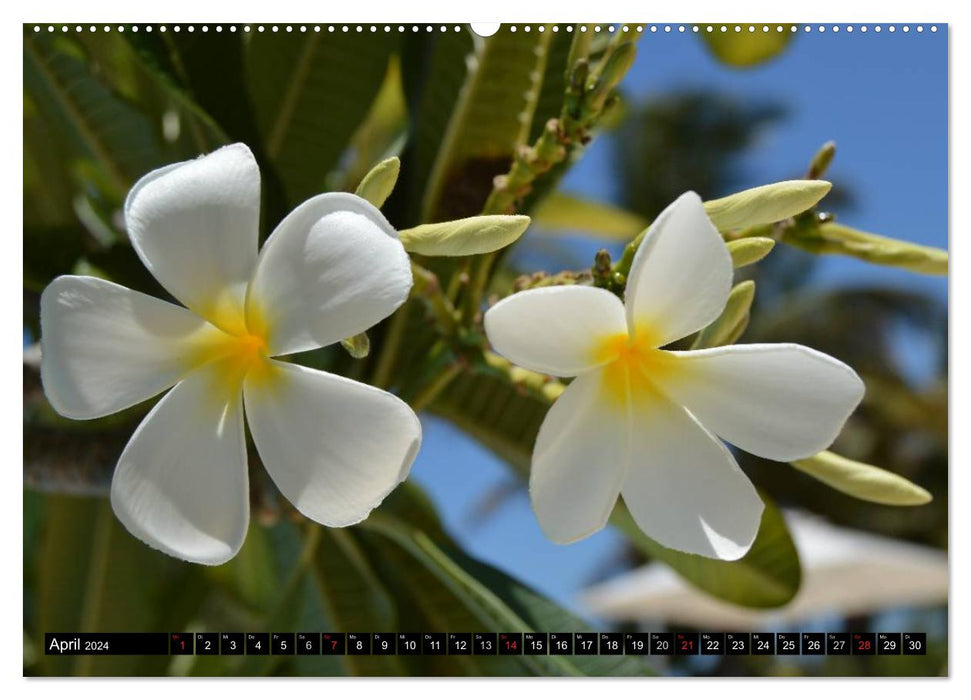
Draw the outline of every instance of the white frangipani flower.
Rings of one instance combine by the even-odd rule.
[[[271,358],[325,346],[361,332],[393,313],[405,300],[413,283],[409,260],[393,228],[376,208],[357,196],[341,193],[322,194],[303,202],[280,223],[257,255],[261,174],[248,147],[237,143],[192,161],[167,166],[146,175],[132,189],[125,204],[125,220],[134,249],[152,274],[187,309],[93,277],[63,276],[49,284],[41,299],[42,379],[46,395],[57,412],[74,419],[92,419],[120,411],[174,386],[143,419],[120,457],[111,485],[111,502],[116,515],[132,534],[169,555],[212,566],[230,560],[242,546],[250,520],[243,406],[259,454],[276,486],[306,517],[336,528],[361,521],[406,477],[421,442],[420,422],[408,405],[388,392],[341,377]]]
[[[554,376],[576,377],[550,409],[540,429],[533,452],[530,485],[532,503],[543,531],[555,542],[569,544],[603,528],[620,493],[640,529],[667,548],[733,561],[748,552],[757,532],[764,504],[720,438],[756,455],[781,461],[808,457],[828,447],[863,396],[863,383],[851,368],[829,356],[796,344],[752,344],[679,352],[659,349],[712,323],[723,310],[731,288],[732,266],[726,247],[695,192],[687,192],[670,205],[650,227],[632,262],[624,303],[604,289],[581,286],[548,287],[517,293],[499,302],[484,315],[486,333],[497,352],[525,368]]]

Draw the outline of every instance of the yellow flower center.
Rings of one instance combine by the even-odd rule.
[[[214,382],[213,394],[221,398],[231,396],[240,391],[244,380],[248,377],[252,380],[265,381],[273,372],[273,366],[269,359],[267,326],[261,313],[243,314],[242,310],[224,305],[218,312],[207,315],[207,320],[215,327],[206,329],[194,344],[188,360],[191,368],[210,366]]]
[[[658,391],[652,379],[662,373],[668,373],[674,369],[673,358],[669,352],[658,349],[649,334],[639,333],[633,336],[626,333],[607,336],[597,344],[595,354],[597,363],[606,363],[603,369],[606,394],[610,401],[620,407],[626,407],[630,401],[647,399],[657,395]]]

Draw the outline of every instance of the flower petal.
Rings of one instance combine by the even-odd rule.
[[[649,337],[657,347],[681,338],[704,327],[717,318],[724,307],[731,287],[732,273],[731,258],[719,234],[707,216],[701,199],[693,192],[687,192],[666,208],[651,225],[634,257],[627,282],[626,303],[629,324],[632,330]]]
[[[346,193],[330,193],[317,196],[301,204],[282,221],[264,245],[247,300],[247,318],[251,327],[266,326],[271,355],[289,354],[328,345],[366,330],[391,314],[405,301],[412,285],[410,261],[393,228],[375,207],[362,198]]]
[[[667,548],[718,559],[734,560],[743,556],[752,545],[760,523],[763,505],[755,489],[724,444],[712,436],[686,411],[657,393],[639,397],[632,405],[633,422],[631,460],[622,490],[625,503],[638,526],[649,536]]]
[[[260,195],[260,173],[253,155],[244,144],[234,144],[192,161],[174,164],[151,172],[136,183],[125,201],[125,221],[133,246],[148,269],[170,293],[188,307],[227,331],[239,330],[246,289],[257,259]]]
[[[244,391],[246,410],[251,433],[266,468],[279,490],[307,517],[327,526],[342,527],[361,521],[407,476],[421,443],[421,425],[416,415],[408,405],[390,393],[343,377],[283,362],[272,361],[266,376],[247,376]]]
[[[519,292],[503,299],[487,311],[484,318],[486,334],[497,352],[515,364],[534,371],[564,377],[577,375],[612,359],[608,356],[598,357],[598,351],[604,339],[618,335],[627,335],[627,327],[623,305],[617,297],[604,289],[579,286],[557,286]]]
[[[554,542],[565,544],[585,538],[603,528],[616,502],[625,473],[629,451],[629,423],[626,408],[606,401],[603,370],[594,370],[580,376],[570,384],[549,410],[541,426],[533,452],[530,479],[530,493],[533,507],[543,531]]]
[[[774,460],[787,461],[808,457],[828,447],[837,436],[846,420],[859,403],[864,393],[864,385],[855,372],[845,364],[823,353],[796,344],[753,344],[729,346],[696,351],[671,353],[677,359],[675,371],[661,373],[656,380],[666,393],[689,409],[704,426],[725,440],[750,453]]]
[[[111,484],[111,504],[118,518],[131,533],[149,545],[168,554],[191,562],[214,565],[226,562],[238,552],[246,535],[249,518],[248,480],[241,395],[217,400],[213,392],[214,368],[206,367],[191,374],[162,399],[145,418],[122,453]]]
[[[192,339],[206,329],[216,332],[209,324],[185,309],[97,278],[81,276],[63,276],[54,280],[44,291],[41,298],[42,381],[47,398],[58,413],[74,419],[91,419],[114,413],[151,397],[174,384],[187,369]]]

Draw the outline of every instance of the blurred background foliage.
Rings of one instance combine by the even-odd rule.
[[[634,56],[635,33],[503,29],[486,39],[463,27],[425,33],[350,31],[243,32],[242,26],[147,33],[126,24],[126,32],[24,32],[24,671],[36,675],[236,674],[501,675],[649,675],[658,671],[650,660],[633,657],[46,657],[40,647],[44,631],[302,630],[583,631],[590,625],[505,572],[471,558],[442,526],[434,504],[413,480],[400,487],[365,523],[341,530],[321,528],[300,518],[276,492],[250,449],[254,518],[243,551],[223,567],[203,568],[165,557],[134,540],[114,518],[105,497],[116,458],[151,402],[107,418],[77,424],[55,415],[43,396],[37,366],[39,292],[58,274],[93,274],[166,299],[168,295],[142,266],[127,240],[120,211],[130,185],[151,169],[241,140],[251,147],[261,166],[263,237],[297,203],[321,190],[353,190],[373,165],[390,156],[401,157],[401,176],[383,210],[397,229],[484,213],[535,213],[562,202],[556,185],[600,130],[613,142],[623,210],[592,211],[596,236],[625,242],[679,193],[693,188],[707,200],[738,190],[737,162],[761,126],[785,116],[782,105],[739,103],[729,95],[686,90],[631,104],[615,89]],[[611,570],[659,559],[709,595],[740,605],[770,609],[792,600],[801,582],[798,555],[774,501],[811,510],[838,522],[947,548],[947,456],[946,311],[936,299],[909,292],[870,287],[820,295],[805,288],[815,256],[779,245],[767,259],[736,274],[758,284],[744,341],[801,341],[854,365],[867,383],[867,397],[834,449],[854,459],[879,465],[929,488],[936,501],[919,509],[892,509],[851,500],[801,473],[740,454],[742,465],[763,491],[769,506],[753,550],[739,562],[717,562],[664,549],[640,532],[620,504],[610,522],[629,542]],[[482,300],[523,286],[524,258],[504,253],[455,259],[414,257],[432,279],[393,317],[369,332],[371,352],[355,360],[337,346],[303,354],[296,361],[391,388],[419,409],[444,418],[508,462],[515,479],[507,493],[522,493],[534,436],[557,389],[555,381],[513,369],[488,351],[481,330]],[[789,44],[786,34],[702,36],[713,56],[735,69],[770,60]],[[526,244],[569,270],[565,281],[590,280],[596,273],[552,227],[527,233]],[[938,360],[921,382],[912,380],[895,348],[902,333],[926,338]],[[852,211],[852,192],[837,181],[824,206]],[[831,673],[879,672],[880,661],[853,658]],[[488,517],[505,495],[485,494],[477,517]],[[938,673],[942,659],[928,657],[915,673]],[[802,177],[811,153],[794,158],[792,177]],[[765,662],[747,673],[791,672]]]

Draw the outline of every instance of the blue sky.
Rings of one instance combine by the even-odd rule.
[[[840,219],[857,228],[926,245],[947,248],[947,116],[947,30],[942,24],[936,33],[867,32],[799,34],[784,54],[767,65],[743,71],[728,69],[711,58],[699,37],[686,33],[646,33],[639,43],[638,57],[622,87],[635,103],[660,92],[690,88],[716,89],[747,101],[771,100],[786,105],[788,117],[766,133],[742,160],[744,187],[800,176],[812,154],[827,140],[836,140],[839,150],[830,174],[852,188],[857,204]],[[451,531],[473,554],[509,572],[572,608],[576,596],[599,567],[609,564],[621,539],[609,529],[569,547],[551,544],[540,532],[523,487],[486,521],[474,525],[469,514],[485,495],[513,478],[507,466],[448,424],[424,415],[425,441],[412,474],[432,495]],[[903,287],[946,298],[948,281],[875,266],[851,259],[828,257],[817,266],[812,283],[819,288],[880,284]],[[608,143],[595,141],[564,183],[564,190],[611,202],[617,190]]]

